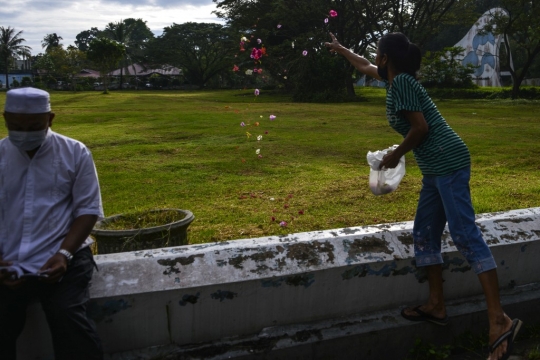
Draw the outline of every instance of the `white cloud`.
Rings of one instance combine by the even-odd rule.
[[[147,26],[157,35],[161,34],[164,27],[171,25],[175,23],[179,24],[190,21],[195,22],[223,22],[212,13],[216,8],[212,0],[108,0],[101,1],[97,0],[76,1],[64,0],[32,0],[22,1],[0,0],[0,26],[10,26],[19,31],[23,31],[22,36],[26,41],[25,45],[32,47],[32,54],[35,55],[42,51],[41,42],[47,34],[55,33],[64,39],[60,42],[65,45],[73,45],[77,34],[92,27],[96,27],[102,31],[109,22],[117,22],[123,19],[130,18],[141,19],[147,22]]]

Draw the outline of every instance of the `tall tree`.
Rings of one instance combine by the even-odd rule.
[[[475,14],[475,7],[478,0],[391,0],[392,3],[390,15],[385,19],[386,23],[382,24],[389,32],[393,32],[397,31],[406,34],[411,41],[422,48],[428,42],[444,27],[449,25],[453,25],[465,19],[467,19],[472,22],[478,18]]]
[[[108,93],[108,86],[109,80],[108,73],[115,68],[118,63],[125,55],[125,46],[113,40],[106,38],[98,38],[91,41],[87,53],[87,58],[94,63],[100,72],[104,85],[104,93]]]
[[[6,88],[9,89],[8,73],[14,60],[23,57],[30,57],[30,53],[31,47],[22,44],[27,40],[21,37],[22,31],[16,32],[14,28],[9,27],[5,28],[0,25],[0,61],[5,74]]]
[[[515,99],[519,96],[520,87],[523,80],[527,75],[535,60],[540,52],[540,23],[538,20],[540,17],[540,1],[536,0],[500,0],[500,5],[505,11],[498,11],[493,13],[492,20],[482,29],[485,31],[503,35],[505,39],[503,43],[504,49],[502,52],[506,58],[505,61],[508,66],[513,81],[512,90],[512,98]]]
[[[97,29],[99,28],[93,27],[89,30],[87,30],[83,31],[76,35],[76,38],[75,43],[79,50],[83,51],[87,51],[88,49],[89,43],[94,39],[100,37],[101,31]]]
[[[173,65],[182,69],[187,80],[194,84],[202,87],[211,79],[232,65],[232,54],[234,50],[229,31],[222,24],[188,22],[183,24],[175,24],[164,28],[163,34],[150,43],[148,53],[153,63]]]
[[[310,98],[319,101],[325,94],[329,97],[354,97],[353,75],[355,68],[339,56],[330,56],[323,43],[329,40],[329,32],[334,33],[342,44],[356,53],[365,54],[375,43],[385,29],[380,26],[381,20],[388,16],[392,3],[388,1],[372,0],[301,0],[293,2],[282,0],[261,0],[257,1],[239,0],[223,0],[218,2],[217,16],[227,19],[229,25],[247,35],[251,48],[253,39],[261,38],[269,53],[262,65],[274,78],[279,80],[286,87],[292,90],[298,100],[306,101]],[[336,12],[337,16],[330,16],[330,9]],[[307,55],[302,55],[305,50]]]
[[[47,34],[43,39],[41,43],[46,52],[48,52],[54,48],[61,47],[62,47],[62,43],[61,45],[60,42],[63,38],[55,33],[51,33],[53,34]]]
[[[104,30],[104,35],[111,39],[116,41],[124,46],[126,50],[123,58],[120,63],[120,90],[123,86],[123,72],[125,67],[129,72],[129,66],[134,64],[142,55],[142,53],[147,43],[154,35],[147,26],[145,20],[129,18],[122,21],[109,23]]]
[[[53,65],[54,73],[61,78],[69,80],[73,91],[76,91],[76,76],[84,67],[86,63],[86,53],[79,50],[76,46],[69,45],[66,50],[62,47],[56,47],[51,49],[45,56],[49,57],[50,61]]]

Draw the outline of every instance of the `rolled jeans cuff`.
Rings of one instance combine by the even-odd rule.
[[[443,264],[444,262],[441,254],[430,254],[426,255],[416,255],[415,258],[416,262],[416,266],[420,267],[427,266]],[[484,272],[497,268],[495,261],[493,257],[489,257],[473,263],[471,267],[477,275]]]
[[[471,266],[476,275],[491,270],[496,268],[497,266],[493,257],[492,256],[478,261],[471,264]]]
[[[436,265],[443,264],[443,260],[442,256],[439,252],[438,254],[432,254],[416,255],[415,258],[416,262],[416,266],[422,267],[425,266]]]

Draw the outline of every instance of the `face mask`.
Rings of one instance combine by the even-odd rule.
[[[378,66],[377,67],[377,72],[380,78],[386,81],[388,81],[388,67],[382,68]]]
[[[38,131],[32,131],[28,132],[22,131],[14,131],[8,130],[8,137],[12,144],[21,150],[26,151],[30,151],[35,149],[42,145],[45,139],[47,134],[48,128]]]

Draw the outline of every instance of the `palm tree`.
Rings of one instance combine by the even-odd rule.
[[[120,74],[120,88],[122,88],[123,82],[123,69],[126,68],[129,75],[129,67],[130,65],[135,72],[134,62],[141,58],[143,53],[144,48],[149,39],[153,38],[154,36],[150,29],[147,27],[146,22],[141,19],[128,18],[115,23],[111,22],[105,28],[104,33],[109,39],[114,40],[125,46],[126,52],[120,64],[121,71]]]
[[[134,27],[126,25],[125,21],[121,21],[114,23],[112,22],[107,25],[104,31],[108,38],[116,41],[125,47],[126,51],[124,57],[120,63],[120,85],[119,89],[123,89],[123,69],[129,65],[133,65],[130,48],[132,42],[131,39],[131,33]]]
[[[22,31],[16,33],[14,28],[9,27],[5,28],[0,25],[0,61],[3,65],[3,70],[5,71],[6,89],[9,89],[8,73],[13,60],[23,57],[30,57],[31,53],[30,54],[31,47],[21,44],[27,40],[21,37]]]
[[[53,48],[62,46],[59,41],[64,39],[63,38],[55,33],[51,33],[53,34],[47,34],[44,38],[41,43],[42,44],[42,48],[45,48],[45,51],[48,52]]]

